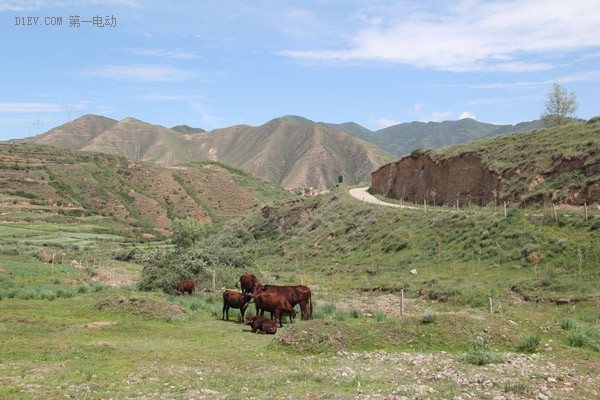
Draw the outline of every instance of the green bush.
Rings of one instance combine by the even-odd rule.
[[[476,335],[469,340],[470,348],[464,357],[464,360],[468,363],[479,366],[496,363],[502,363],[504,360],[502,356],[492,352],[490,348],[488,340],[484,336]]]
[[[532,353],[536,352],[539,346],[541,340],[541,336],[537,333],[532,333],[522,338],[518,346],[519,350],[524,351],[522,352]]]
[[[591,349],[600,353],[600,332],[590,327],[578,324],[577,322],[568,319],[564,319],[560,321],[561,328],[568,331],[567,341],[570,346]]]
[[[421,319],[421,323],[424,324],[430,324],[436,322],[438,315],[435,311],[430,310],[426,310],[422,318]]]

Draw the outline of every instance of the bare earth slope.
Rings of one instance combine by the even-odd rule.
[[[485,205],[495,201],[505,201],[525,204],[547,202],[584,205],[600,201],[600,118],[594,118],[589,121],[550,129],[507,135],[409,156],[380,168],[372,174],[371,192],[420,204],[424,202],[448,205],[463,204]]]

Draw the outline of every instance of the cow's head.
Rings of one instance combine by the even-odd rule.
[[[243,295],[243,303],[245,304],[249,303],[253,300],[253,296],[251,294],[247,293]]]
[[[261,293],[264,291],[264,286],[261,284],[257,282],[254,285],[252,292],[254,296],[255,295]]]
[[[251,314],[250,314],[246,316],[244,323],[245,325],[249,325],[252,324],[252,323],[256,317],[255,315]]]

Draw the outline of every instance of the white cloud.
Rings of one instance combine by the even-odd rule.
[[[465,111],[460,114],[459,119],[464,119],[468,118],[472,119],[476,119],[476,117],[474,113],[467,111]]]
[[[432,114],[427,114],[423,111],[424,107],[423,103],[418,103],[414,105],[412,110],[407,113],[420,122],[438,122],[446,120],[452,116],[452,112],[448,111],[441,112],[436,110],[431,113]]]
[[[60,104],[47,103],[25,102],[4,102],[0,104],[0,112],[25,113],[58,112],[64,112],[64,105]]]
[[[199,55],[179,49],[167,49],[145,48],[130,48],[126,49],[134,55],[148,56],[153,57],[158,57],[174,59],[196,59],[201,58]]]
[[[384,118],[380,118],[373,121],[375,124],[375,125],[381,128],[385,128],[396,125],[400,124],[400,122],[390,119]]]
[[[301,50],[286,50],[279,53],[294,58],[319,62],[362,61],[377,61],[402,64],[448,71],[493,71],[514,72],[546,70],[552,68],[551,60],[547,56],[556,57],[567,52],[600,47],[600,37],[597,33],[597,28],[600,24],[600,3],[596,0],[578,0],[568,5],[562,0],[520,0],[494,1],[475,0],[449,3],[449,7],[427,12],[423,10],[408,10],[404,16],[389,17],[385,15],[379,16],[386,22],[357,28],[355,33],[351,32],[345,48]]]
[[[134,81],[176,81],[188,79],[196,77],[196,73],[190,71],[177,68],[159,65],[106,65],[88,70],[85,74],[94,77],[129,80]]]

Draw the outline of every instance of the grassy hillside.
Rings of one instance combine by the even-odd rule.
[[[184,167],[150,167],[117,157],[29,146],[10,146],[2,151],[2,176],[0,244],[0,397],[11,399],[48,398],[256,398],[268,395],[273,398],[522,399],[597,399],[600,393],[600,212],[591,206],[587,214],[576,208],[552,210],[539,203],[529,208],[509,206],[507,213],[496,207],[462,207],[458,213],[445,208],[403,209],[365,203],[350,196],[346,185],[337,186],[330,194],[288,200],[271,186],[233,168],[216,163],[195,164]],[[237,319],[237,310],[230,310],[231,321],[222,321],[222,288],[233,289],[237,278],[244,272],[252,272],[264,283],[310,285],[313,295],[313,319],[286,324],[273,336],[252,334]],[[158,225],[172,214],[187,213],[194,204],[201,216],[222,220],[218,230],[188,246],[174,247],[163,240],[144,242],[129,231],[147,232],[142,224],[156,219],[151,228],[157,239]],[[193,269],[198,291],[191,296],[176,296],[163,292],[140,291],[150,281],[183,276]],[[524,155],[540,142],[526,140],[512,146]],[[236,214],[233,204],[248,204]],[[211,290],[214,272],[216,291]]]
[[[104,219],[107,225],[118,227],[125,234],[160,236],[171,230],[173,219],[191,216],[210,223],[220,222],[239,216],[251,207],[268,199],[288,197],[289,193],[281,188],[253,177],[243,171],[214,162],[200,163],[174,167],[147,164],[132,161],[125,158],[97,153],[78,152],[45,146],[21,144],[0,144],[0,168],[2,172],[2,188],[0,192],[1,220],[8,223],[24,223],[66,220],[74,218]]]
[[[503,196],[513,193],[518,193],[524,203],[539,203],[545,199],[565,199],[579,188],[589,187],[600,180],[600,170],[594,166],[600,164],[600,118],[596,117],[584,122],[546,129],[500,136],[426,152],[435,160],[447,159],[469,152],[478,154],[482,159],[484,166],[505,176]]]
[[[116,261],[106,252],[102,261],[50,265],[22,255],[1,255],[0,286],[0,326],[2,353],[0,396],[13,399],[78,397],[83,398],[250,398],[268,395],[277,398],[414,398],[431,399],[464,397],[526,399],[531,398],[596,399],[600,382],[599,247],[600,218],[595,214],[586,222],[581,215],[561,214],[559,222],[534,222],[522,209],[509,210],[508,217],[490,210],[470,209],[460,213],[395,209],[362,203],[350,197],[344,187],[329,194],[295,202],[277,203],[251,211],[211,238],[186,251],[179,250],[180,260],[193,263],[215,239],[229,251],[251,255],[247,268],[217,268],[217,287],[232,287],[241,272],[254,272],[262,282],[307,283],[313,290],[314,319],[284,325],[275,336],[249,334],[249,328],[238,323],[235,310],[230,321],[221,321],[221,293],[198,291],[192,297],[139,292],[128,277],[139,277],[150,249],[139,248],[131,261]],[[107,285],[109,270],[116,272],[116,285]],[[400,289],[405,297],[404,316],[400,316]],[[488,298],[492,298],[494,313],[488,313]]]

